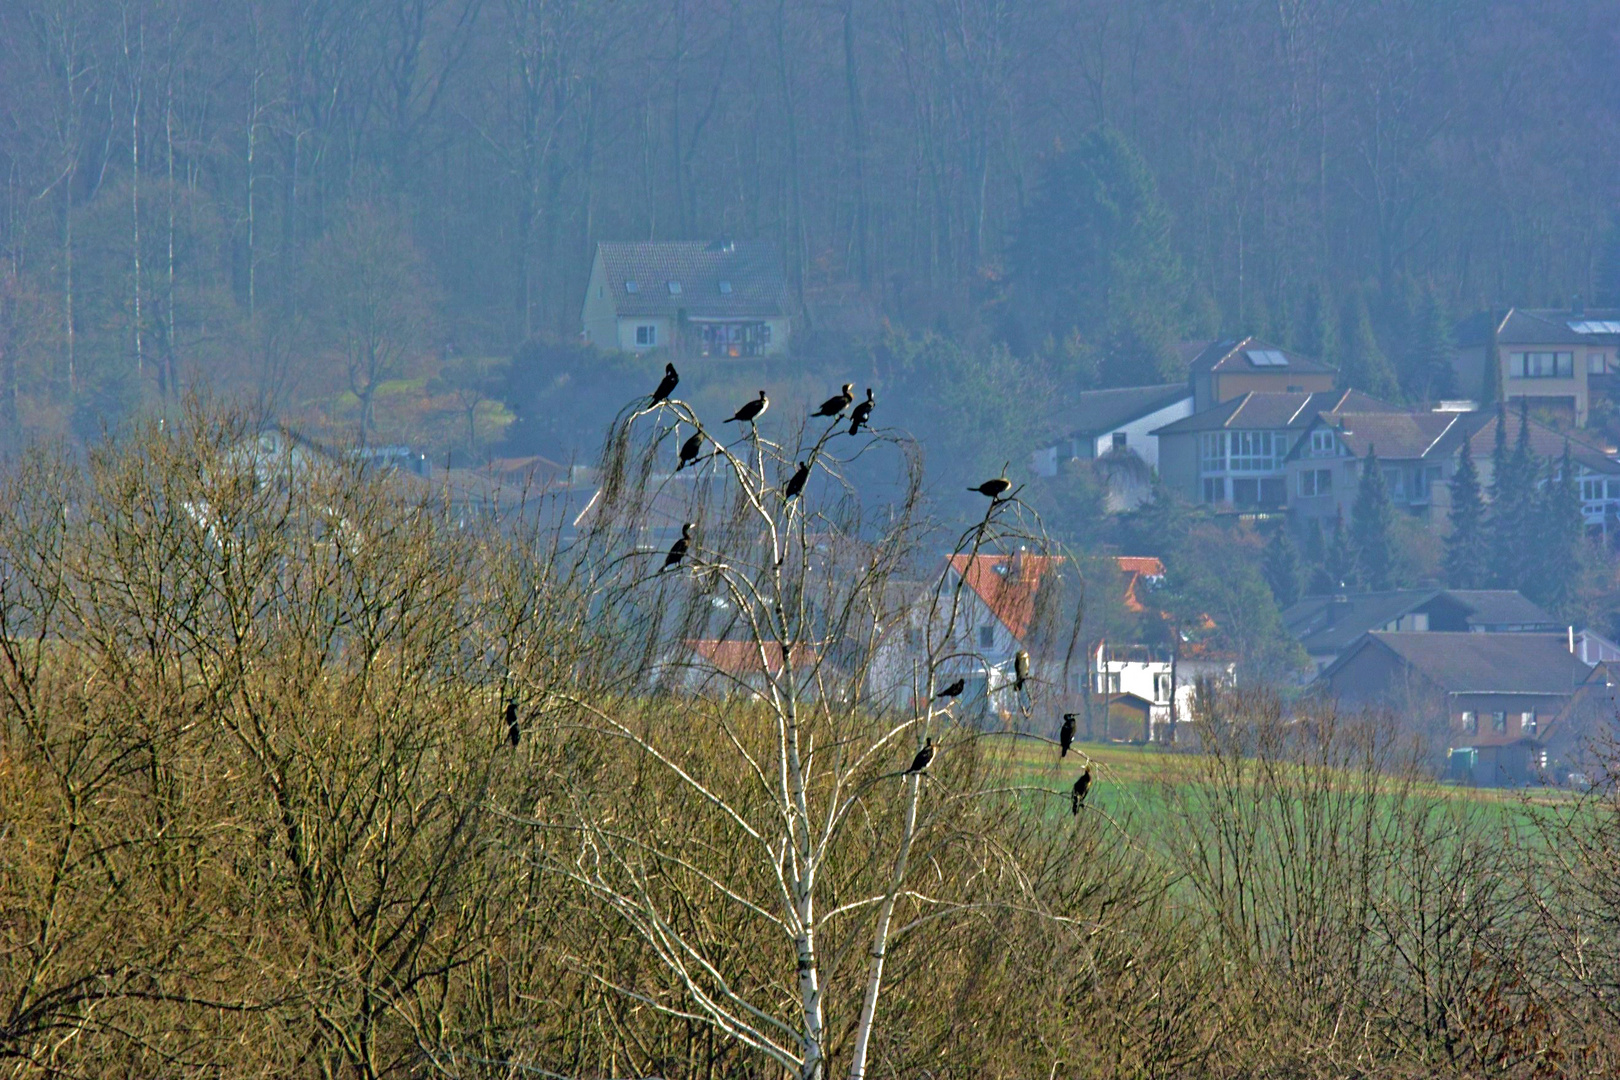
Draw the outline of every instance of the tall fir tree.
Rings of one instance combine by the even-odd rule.
[[[1361,475],[1351,517],[1350,534],[1360,581],[1369,590],[1387,590],[1394,585],[1395,569],[1393,538],[1394,511],[1383,472],[1372,445],[1361,465]]]
[[[1408,399],[1419,401],[1433,401],[1456,396],[1457,389],[1454,369],[1452,365],[1452,348],[1449,318],[1436,290],[1430,285],[1425,287],[1421,300],[1411,318],[1412,327],[1411,344],[1403,380]]]
[[[1498,335],[1501,319],[1494,307],[1487,312],[1486,321],[1487,333],[1482,362],[1480,400],[1480,406],[1483,410],[1501,402],[1501,363]]]
[[[1460,451],[1457,469],[1450,483],[1450,529],[1445,542],[1445,573],[1447,584],[1455,589],[1478,589],[1486,587],[1490,579],[1490,545],[1486,530],[1485,509],[1477,471],[1474,465],[1469,440],[1464,438]]]
[[[1328,546],[1325,568],[1330,584],[1330,592],[1360,587],[1360,575],[1356,560],[1356,551],[1351,539],[1351,530],[1340,513],[1336,514],[1334,532]]]
[[[1539,500],[1537,556],[1528,595],[1556,615],[1573,622],[1579,614],[1575,609],[1584,568],[1585,524],[1570,445],[1566,440],[1561,458],[1554,464],[1549,462],[1549,475]]]
[[[1359,289],[1354,290],[1346,301],[1341,321],[1339,384],[1343,389],[1356,389],[1386,401],[1398,401],[1399,389],[1393,368],[1379,346],[1366,302]]]
[[[1320,518],[1312,517],[1307,533],[1305,556],[1309,579],[1305,594],[1316,596],[1332,594],[1338,585],[1328,566],[1328,546]]]
[[[1497,419],[1498,430],[1493,450],[1493,471],[1490,521],[1491,573],[1493,584],[1498,588],[1523,589],[1528,585],[1535,560],[1533,546],[1537,468],[1530,446],[1529,427],[1526,403],[1521,399],[1518,436],[1511,454],[1506,449],[1506,411],[1499,407]]]
[[[1610,221],[1601,241],[1594,270],[1594,302],[1596,306],[1606,308],[1620,308],[1620,206],[1611,213]]]
[[[1266,547],[1264,554],[1263,575],[1280,609],[1286,609],[1299,600],[1301,591],[1301,565],[1298,550],[1285,523],[1277,527]]]
[[[1340,363],[1337,328],[1329,294],[1325,285],[1315,281],[1307,290],[1303,314],[1296,327],[1294,345],[1299,351],[1332,367],[1338,367]]]

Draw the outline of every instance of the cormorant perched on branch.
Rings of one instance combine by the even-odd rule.
[[[989,497],[994,501],[1007,492],[1012,487],[1011,483],[1005,476],[987,481],[976,487],[969,487],[969,492],[976,492]]]
[[[679,449],[679,459],[675,471],[678,472],[697,458],[702,450],[704,439],[703,432],[699,430],[687,439]]]
[[[757,399],[749,401],[737,410],[733,416],[727,419],[727,423],[735,421],[750,423],[754,422],[769,408],[769,402],[766,391],[761,389]]]
[[[875,404],[872,388],[866,388],[866,400],[856,406],[852,414],[852,422],[848,434],[853,435],[858,433],[859,429],[867,423]]]
[[[668,398],[678,383],[679,377],[672,363],[666,363],[665,374],[652,395],[650,404],[656,404]]]
[[[1030,657],[1026,650],[1020,649],[1016,651],[1014,659],[1015,691],[1022,691],[1030,676]]]
[[[683,523],[681,536],[673,543],[659,572],[661,573],[679,564],[688,553],[690,533],[693,527],[693,522]]]
[[[1087,764],[1082,773],[1075,782],[1072,789],[1071,804],[1072,816],[1078,816],[1079,811],[1085,800],[1091,781],[1091,774],[1089,764]]]
[[[917,752],[909,768],[905,771],[905,775],[920,774],[926,770],[936,753],[930,737],[925,740],[925,745]]]
[[[935,695],[936,699],[945,698],[957,698],[962,694],[965,688],[965,678],[959,678]]]
[[[797,469],[787,482],[784,489],[784,501],[789,501],[801,494],[810,473],[810,465],[805,462],[800,462]]]
[[[1064,713],[1063,722],[1060,732],[1060,757],[1064,757],[1070,748],[1075,734],[1077,717],[1075,713]]]
[[[840,394],[826,400],[811,417],[831,417],[840,415],[853,402],[853,384],[843,384]]]
[[[521,727],[516,703],[514,699],[508,699],[505,704],[504,717],[507,729],[507,742],[514,747],[518,747],[521,736]]]

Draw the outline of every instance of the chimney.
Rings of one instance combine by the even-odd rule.
[[[1568,647],[1569,651],[1573,656],[1575,653],[1575,638],[1572,624],[1568,628]]]

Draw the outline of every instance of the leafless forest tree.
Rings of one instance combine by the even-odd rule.
[[[318,313],[310,283],[343,271],[329,256],[360,254],[322,241],[366,212],[391,222],[406,263],[427,268],[443,319],[436,333],[467,351],[505,354],[535,334],[572,334],[593,240],[757,236],[779,244],[813,329],[868,330],[880,314],[910,326],[962,325],[1008,273],[1007,243],[1038,188],[1042,160],[1102,123],[1120,132],[1146,159],[1167,206],[1187,293],[1157,298],[1181,329],[1268,326],[1305,307],[1312,287],[1373,288],[1380,310],[1425,281],[1454,309],[1590,296],[1603,227],[1615,205],[1617,71],[1612,7],[1594,0],[1530,5],[1499,0],[1378,0],[1372,3],[1037,0],[881,0],[804,5],[752,0],[257,0],[232,6],[188,0],[13,0],[0,7],[0,244],[6,293],[30,298],[0,329],[0,420],[94,437],[101,419],[175,396],[199,376],[282,403],[344,372],[345,342]]]

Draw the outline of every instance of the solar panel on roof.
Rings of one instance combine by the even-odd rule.
[[[1288,366],[1288,361],[1285,355],[1277,350],[1247,350],[1246,354],[1254,366]]]
[[[1585,320],[1583,321],[1573,321],[1566,323],[1572,331],[1582,334],[1613,334],[1620,333],[1620,321],[1604,320]]]
[[[632,294],[638,293],[639,289],[638,283],[633,280],[627,280],[625,283],[625,292]]]

